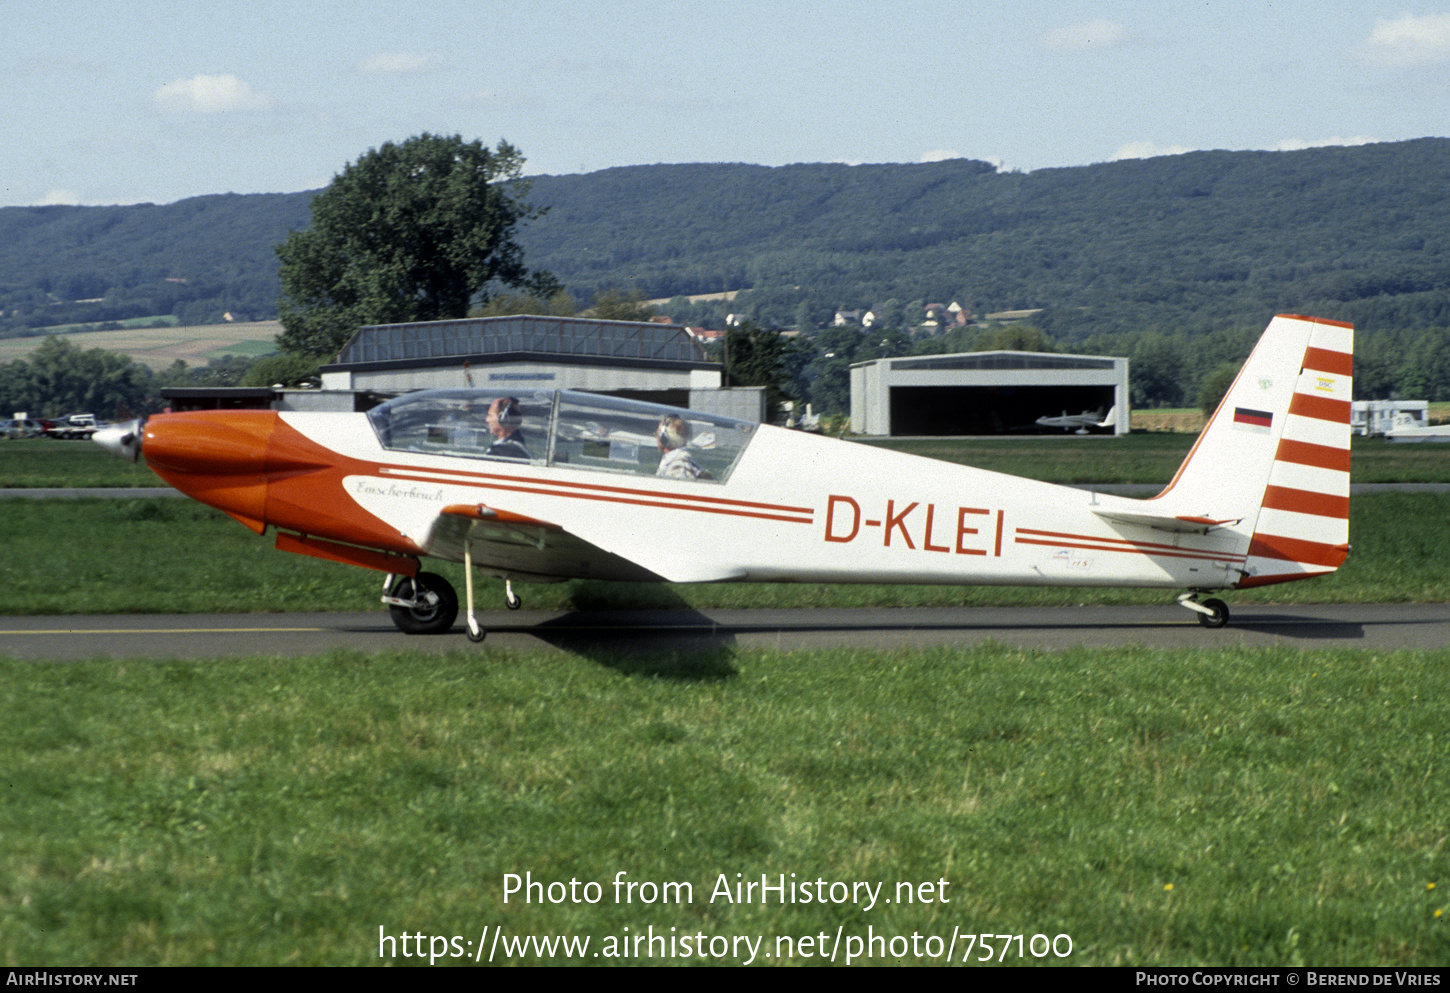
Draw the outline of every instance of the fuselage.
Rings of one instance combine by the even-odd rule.
[[[728,466],[705,479],[670,479],[648,474],[647,437],[605,432],[594,419],[574,418],[604,439],[581,437],[557,414],[529,435],[538,451],[533,461],[490,458],[481,439],[470,458],[458,432],[418,431],[423,441],[401,449],[369,415],[235,411],[156,416],[146,426],[144,456],[160,475],[185,493],[222,509],[260,533],[269,527],[401,557],[430,555],[459,561],[469,533],[448,525],[445,509],[469,505],[555,529],[607,554],[593,555],[574,546],[552,554],[526,548],[537,532],[522,529],[516,555],[493,556],[476,546],[473,560],[483,570],[511,578],[657,578],[679,581],[759,581],[1118,586],[1213,589],[1234,585],[1247,553],[1253,522],[1194,531],[1166,531],[1104,519],[1100,511],[1147,504],[768,426],[748,426]],[[621,463],[639,471],[619,471],[607,457],[618,450],[636,461]],[[702,459],[725,447],[718,439]],[[439,452],[426,450],[436,436]]]

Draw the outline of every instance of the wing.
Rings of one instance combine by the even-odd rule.
[[[464,541],[470,542],[474,564],[486,574],[502,578],[531,581],[553,581],[575,578],[644,582],[692,582],[729,580],[743,575],[743,571],[696,566],[656,546],[602,537],[591,540],[552,523],[482,504],[449,505],[442,510],[423,544],[428,553],[445,559],[462,560]]]

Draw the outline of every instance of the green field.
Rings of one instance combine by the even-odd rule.
[[[818,935],[881,943],[867,963],[938,963],[953,933],[1023,934],[1020,946],[994,938],[988,948],[1011,964],[1142,965],[1442,965],[1450,960],[1449,776],[1443,701],[1450,697],[1450,653],[1301,652],[1297,650],[1025,652],[989,647],[967,651],[728,652],[587,662],[570,655],[335,653],[318,659],[0,664],[7,721],[0,728],[5,801],[0,808],[0,959],[7,964],[379,964],[379,930],[441,937],[438,964],[471,964],[479,935],[589,938],[584,964],[617,963],[623,938],[702,936],[708,952],[653,962],[746,962],[753,940],[757,964],[813,964]],[[892,903],[832,902],[726,901],[718,885],[767,880],[869,883]],[[547,891],[503,897],[507,873],[557,888]],[[495,961],[567,963],[568,957],[515,949]],[[1033,934],[1057,940],[1066,957],[1031,955]],[[614,880],[682,887],[614,891]],[[982,954],[961,939],[949,948],[954,960]],[[420,964],[393,944],[392,964]]]
[[[143,462],[133,463],[111,456],[97,445],[83,441],[34,438],[30,439],[0,439],[0,488],[37,488],[152,487],[165,485]]]
[[[1113,436],[1051,436],[1028,439],[984,438],[960,439],[953,438],[871,441],[867,443],[937,459],[1056,483],[1079,484],[1168,483],[1191,448],[1197,436],[1162,432]],[[1380,438],[1352,438],[1352,480],[1356,483],[1450,483],[1450,444],[1396,444]]]

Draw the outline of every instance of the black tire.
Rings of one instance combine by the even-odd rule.
[[[456,591],[444,577],[430,573],[420,573],[415,579],[403,578],[395,588],[392,595],[402,598],[428,598],[435,601],[426,606],[409,607],[389,606],[393,623],[406,634],[439,634],[451,630],[459,611]],[[419,592],[415,595],[415,585]]]
[[[1198,613],[1199,623],[1208,628],[1223,628],[1229,621],[1229,609],[1223,601],[1211,598],[1203,601],[1200,605],[1212,611],[1212,615]]]

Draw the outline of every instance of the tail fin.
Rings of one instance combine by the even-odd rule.
[[[1353,329],[1349,324],[1294,315],[1275,316],[1173,480],[1157,498],[1174,511],[1218,519],[1238,519],[1253,527],[1240,588],[1299,579],[1334,571],[1348,553],[1348,523]]]

